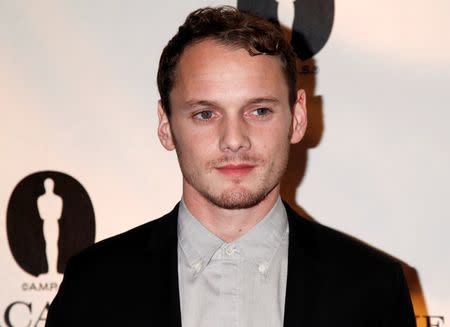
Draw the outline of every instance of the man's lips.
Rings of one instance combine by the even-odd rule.
[[[223,166],[217,167],[215,168],[221,173],[230,176],[236,176],[234,177],[244,176],[250,173],[255,167],[255,165],[247,164],[228,164]]]

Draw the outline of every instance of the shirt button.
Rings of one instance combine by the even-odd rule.
[[[196,273],[200,272],[200,271],[202,267],[202,262],[198,261],[200,262],[195,263],[193,266],[194,269]]]
[[[263,263],[261,264],[259,264],[258,269],[260,273],[265,273],[267,269],[267,266]]]
[[[230,244],[225,247],[225,253],[229,256],[233,255],[237,250],[233,244]]]

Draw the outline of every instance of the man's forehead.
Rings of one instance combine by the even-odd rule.
[[[249,72],[247,68],[252,68],[251,73],[256,74],[261,78],[267,77],[267,75],[272,74],[283,76],[283,69],[281,60],[278,56],[266,55],[262,54],[258,55],[251,55],[247,49],[233,45],[224,44],[214,39],[205,39],[189,46],[182,53],[174,74],[174,86],[178,83],[186,79],[201,78],[219,79],[226,78],[239,78],[239,76],[247,76]]]

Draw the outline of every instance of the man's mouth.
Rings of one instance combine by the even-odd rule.
[[[248,175],[256,166],[251,164],[229,164],[218,167],[216,167],[217,171],[218,171],[223,174],[228,176],[239,177]]]

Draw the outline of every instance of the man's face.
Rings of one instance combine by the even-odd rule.
[[[158,135],[164,147],[169,150],[176,149],[177,154],[183,177],[183,196],[202,198],[219,207],[227,209],[240,209],[252,207],[260,202],[271,192],[279,193],[279,182],[286,168],[290,144],[300,141],[306,127],[305,96],[303,91],[299,91],[297,101],[291,111],[288,99],[288,89],[279,58],[266,55],[250,56],[246,50],[230,48],[212,40],[205,40],[187,48],[182,55],[178,64],[175,76],[175,85],[170,95],[171,109],[170,121],[160,106],[158,111],[160,120]]]

